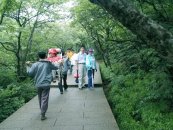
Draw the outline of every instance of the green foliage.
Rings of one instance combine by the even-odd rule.
[[[0,16],[0,28],[1,32],[0,33],[0,51],[5,52],[10,52],[10,57],[13,57],[12,61],[9,62],[13,62],[13,69],[15,69],[17,76],[20,77],[25,75],[25,68],[24,63],[25,65],[26,60],[36,60],[32,57],[36,57],[35,53],[41,50],[48,50],[48,48],[57,47],[65,49],[68,45],[73,43],[76,39],[73,38],[72,34],[74,34],[72,31],[60,29],[61,27],[57,25],[59,18],[59,14],[58,16],[57,11],[60,7],[59,5],[68,1],[66,0],[29,0],[2,0],[0,3]],[[68,34],[64,32],[69,32]]]
[[[112,74],[108,73],[107,68],[101,65],[103,77],[104,79],[106,76],[106,80],[111,80],[111,84],[110,82],[105,89],[109,88],[106,94],[119,125],[120,129],[125,130],[152,130],[150,129],[159,130],[169,130],[173,125],[171,115],[172,117],[173,111],[171,110],[172,106],[171,104],[172,96],[172,90],[171,83],[168,77],[165,72],[158,72],[153,70],[149,72],[145,72],[144,70],[139,70],[135,72],[130,72],[127,74],[120,73],[119,69],[123,69],[123,66],[119,68],[114,68]]]
[[[100,64],[101,62],[100,66],[102,66],[100,68],[103,73],[102,74],[103,81],[104,79],[105,81],[110,79],[111,77],[111,73],[110,69],[105,67],[105,66],[101,61]]]
[[[5,88],[10,84],[13,82],[16,82],[16,77],[15,79],[14,73],[13,73],[10,71],[6,72],[8,71],[0,70],[1,75],[0,76],[0,88]]]
[[[8,86],[6,89],[1,89],[0,92],[0,122],[2,121],[14,112],[19,108],[25,103],[29,101],[31,99],[36,95],[36,92],[34,87],[30,80],[20,83],[13,83],[9,85]]]
[[[82,27],[92,39],[92,41],[89,45],[94,47],[97,53],[95,54],[101,55],[103,60],[106,65],[112,67],[110,61],[111,56],[116,53],[115,52],[119,54],[116,49],[119,47],[123,46],[124,42],[129,45],[130,41],[136,40],[135,39],[136,37],[124,27],[119,22],[112,18],[112,16],[107,12],[103,9],[98,7],[98,6],[92,4],[87,0],[81,1],[79,0],[79,5],[75,8],[73,13],[74,13],[75,18],[74,22]],[[126,51],[128,49],[127,47]]]
[[[120,129],[125,130],[169,130],[173,128],[173,117],[172,102],[173,98],[172,79],[172,68],[168,68],[168,63],[160,57],[160,52],[156,52],[157,48],[153,49],[140,37],[135,35],[121,24],[117,19],[113,19],[111,15],[103,9],[97,6],[92,4],[87,0],[77,0],[77,5],[73,11],[74,20],[72,26],[58,21],[60,17],[57,12],[62,6],[58,5],[65,2],[68,0],[46,0],[42,1],[38,0],[0,0],[0,16],[5,16],[1,18],[0,35],[0,44],[1,42],[0,55],[4,56],[0,60],[1,66],[0,75],[0,83],[3,88],[0,92],[0,122],[16,110],[23,104],[31,99],[35,94],[35,90],[32,83],[29,80],[21,83],[16,83],[16,69],[18,66],[18,71],[26,71],[24,66],[25,60],[36,60],[36,53],[40,50],[48,50],[48,48],[59,47],[65,50],[68,48],[72,48],[77,51],[82,44],[87,48],[94,47],[97,58],[103,59],[105,65],[101,64],[102,77],[103,77],[106,94],[111,105],[113,112],[117,118]],[[172,19],[173,13],[172,2],[169,0],[131,0],[141,12],[146,14],[148,17],[153,19],[171,31],[173,30]],[[157,39],[154,43],[152,44],[157,44]],[[28,6],[31,12],[28,12]],[[38,18],[36,12],[38,11]],[[2,15],[4,13],[7,15]]]
[[[92,39],[91,45],[95,46],[96,51],[102,58],[105,65],[102,64],[101,67],[102,76],[104,83],[104,89],[117,120],[121,130],[169,130],[173,128],[172,125],[173,125],[171,117],[173,113],[172,106],[173,95],[172,82],[172,68],[168,68],[168,64],[167,61],[162,59],[163,57],[160,56],[162,52],[157,51],[157,48],[153,48],[146,43],[141,37],[136,36],[131,32],[120,23],[114,18],[107,12],[103,9],[97,6],[93,5],[86,0],[79,0],[79,5],[74,9],[74,13],[76,25],[79,24],[87,33]],[[172,2],[168,0],[151,1],[145,0],[132,0],[139,10],[147,15],[151,18],[157,21],[163,25],[163,26],[172,30],[172,22],[169,21],[172,19],[172,10],[171,6]],[[122,12],[119,12],[120,16]],[[156,45],[155,41],[153,41]]]
[[[3,13],[3,11],[8,12],[14,10],[16,5],[17,5],[17,4],[16,0],[1,0],[0,3],[0,15],[2,11]]]

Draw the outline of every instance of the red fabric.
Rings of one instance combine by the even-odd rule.
[[[56,49],[49,49],[48,53],[51,54],[49,53],[53,54],[56,54],[57,53]]]
[[[76,72],[74,75],[74,78],[79,78],[79,76]]]
[[[51,62],[55,62],[61,60],[61,57],[57,56],[55,57],[48,57],[47,60],[49,60]]]

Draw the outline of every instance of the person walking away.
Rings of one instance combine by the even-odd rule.
[[[52,70],[57,70],[58,68],[58,67],[54,65],[49,61],[46,58],[46,52],[40,52],[38,53],[39,61],[33,64],[31,65],[33,66],[28,66],[29,64],[29,62],[27,62],[27,71],[28,75],[34,78],[36,89],[37,87],[37,91],[38,97],[39,105],[41,112],[41,120],[45,120],[47,117],[45,115],[48,108],[48,104],[50,88],[50,85],[53,78],[52,74]]]
[[[63,94],[62,78],[62,76],[63,62],[62,64],[63,61],[61,56],[57,56],[58,51],[54,48],[48,50],[50,51],[48,52],[50,56],[50,57],[47,58],[47,60],[48,60],[54,64],[58,66],[59,66],[59,71],[55,70],[52,70],[53,80],[53,82],[56,82],[56,75],[58,78],[58,85],[57,85],[59,89],[61,94]]]
[[[57,56],[57,50],[53,48],[51,49],[49,49],[48,54],[49,52],[49,57],[46,59],[49,61],[56,65],[57,65],[59,60],[61,60],[61,57]],[[57,71],[56,70],[52,70],[53,80],[53,82],[56,82],[56,75]]]
[[[93,89],[94,87],[94,71],[97,71],[96,65],[96,61],[93,53],[93,49],[91,47],[88,52],[88,55],[86,57],[86,66],[87,70],[88,82],[88,88],[89,88]]]
[[[63,87],[65,91],[66,91],[68,87],[67,82],[67,75],[68,69],[70,65],[69,62],[69,58],[64,54],[66,53],[62,52],[63,60],[62,64],[63,62],[62,67],[62,73],[61,73],[59,85],[61,89],[60,90],[62,95],[63,93]],[[63,81],[63,86],[62,84]]]
[[[78,71],[79,76],[78,80],[79,80],[78,84],[78,88],[81,89],[83,89],[81,88],[85,86],[86,69],[86,55],[84,47],[81,47],[80,52],[78,54],[76,58],[76,68]]]

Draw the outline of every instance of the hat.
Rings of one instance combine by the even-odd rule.
[[[59,48],[54,49],[58,52],[61,52],[61,49]]]
[[[93,52],[94,51],[91,47],[89,50],[89,52]]]
[[[47,53],[52,54],[56,54],[57,52],[57,50],[55,49],[49,49],[49,52]]]

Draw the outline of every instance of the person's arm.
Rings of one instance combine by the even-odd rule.
[[[89,57],[87,54],[86,59],[86,67],[88,70],[92,69],[92,68]]]
[[[93,55],[94,61],[94,68],[97,73],[97,69],[96,60],[94,56]]]
[[[95,68],[96,73],[97,71],[96,59],[94,64]]]
[[[72,64],[69,58],[67,56],[66,59],[66,63],[68,68],[70,68]]]
[[[36,63],[35,63],[31,65],[27,65],[26,70],[27,68],[27,72],[30,77],[34,77],[35,73],[35,69]]]
[[[59,69],[60,65],[60,63],[58,62],[52,62],[54,63],[51,62],[49,63],[52,70],[56,70]]]

